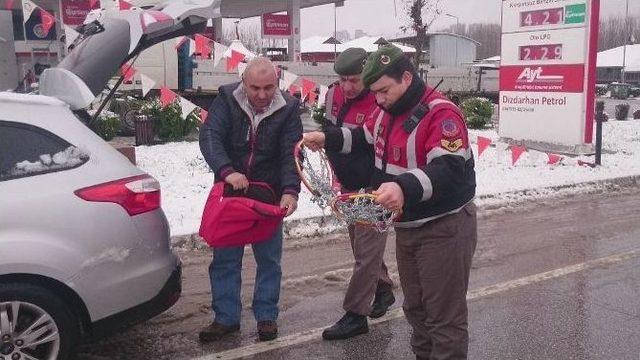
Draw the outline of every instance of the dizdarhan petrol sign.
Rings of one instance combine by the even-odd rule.
[[[598,26],[599,0],[502,0],[502,42],[500,80],[500,136],[511,139],[579,147],[591,143],[592,137],[597,34]]]

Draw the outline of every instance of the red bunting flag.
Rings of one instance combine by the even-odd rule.
[[[308,95],[308,96],[307,100],[308,104],[312,106],[316,104],[317,96],[317,94],[313,91],[311,91]]]
[[[202,124],[204,124],[206,121],[208,115],[208,111],[204,110],[205,109],[200,109],[199,115],[200,117],[199,119]]]
[[[555,154],[548,153],[547,156],[548,156],[548,160],[547,164],[552,165],[558,164],[558,163],[564,158],[560,156]]]
[[[131,81],[132,79],[135,75],[137,71],[132,65],[126,63],[122,65],[120,69],[123,76],[125,82]]]
[[[245,54],[243,54],[234,50],[231,50],[231,57],[227,58],[226,69],[227,72],[231,72],[235,71],[239,63],[245,58]]]
[[[119,0],[119,9],[122,10],[127,10],[133,7],[133,5],[128,2],[124,0]]]
[[[12,10],[15,2],[15,0],[6,0],[5,4],[4,9],[8,10]]]
[[[41,25],[44,32],[45,36],[49,33],[50,29],[54,26],[55,22],[55,17],[51,14],[45,10],[41,8],[39,8],[41,19]]]
[[[177,97],[177,94],[168,88],[163,86],[160,90],[160,100],[163,107],[165,107],[172,103]]]
[[[478,158],[480,158],[480,157],[485,150],[489,147],[492,142],[491,139],[485,137],[479,136],[477,137],[478,151]]]
[[[196,33],[195,38],[195,53],[199,54],[202,58],[208,59],[211,55],[212,51],[210,44],[213,40],[210,39],[202,35]]]
[[[315,88],[316,87],[316,83],[312,81],[305,78],[302,78],[302,98],[306,98]]]
[[[523,146],[518,146],[514,145],[511,147],[512,155],[512,164],[514,167],[516,163],[523,153],[526,152],[526,148]]]

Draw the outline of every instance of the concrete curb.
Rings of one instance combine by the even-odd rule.
[[[613,192],[640,186],[640,175],[629,176],[574,184],[570,184],[537,189],[531,189],[512,192],[478,196],[475,201],[482,213],[498,209],[515,207],[542,199],[543,200],[572,197],[577,195],[594,194]],[[346,227],[332,215],[285,221],[284,226],[285,248],[310,245],[314,243],[323,241],[322,236],[344,231]],[[171,236],[171,247],[186,250],[209,250],[207,246],[198,234]]]

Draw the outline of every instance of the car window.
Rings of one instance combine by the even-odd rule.
[[[52,172],[73,169],[87,162],[89,158],[88,154],[59,137],[43,129],[30,125],[7,121],[0,121],[0,181],[4,181],[24,177],[39,175]]]

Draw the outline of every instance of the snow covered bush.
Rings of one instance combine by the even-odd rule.
[[[640,110],[636,110],[633,114],[633,119],[637,119],[636,120],[640,119]]]
[[[623,103],[615,106],[615,116],[616,120],[625,120],[627,119],[629,114],[630,106],[628,103]]]
[[[160,140],[165,141],[177,141],[182,140],[188,134],[197,129],[199,121],[196,109],[183,120],[181,107],[179,102],[175,101],[164,107],[158,98],[154,99],[143,104],[140,110],[141,113],[148,116],[153,120],[155,132]]]
[[[121,121],[118,115],[112,112],[104,110],[100,115],[97,122],[95,124],[93,130],[102,138],[107,141],[109,141],[115,137],[120,130],[122,125]]]
[[[463,101],[460,106],[464,115],[468,127],[472,129],[483,129],[491,122],[491,118],[493,114],[493,104],[489,99],[477,97],[470,98]]]
[[[319,125],[322,129],[323,128],[327,125],[331,123],[330,122],[326,117],[326,107],[324,104],[320,106],[314,106],[311,111],[311,117],[315,123]]]

